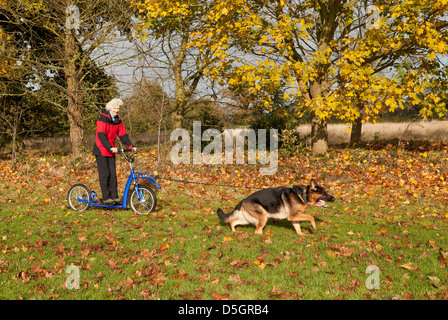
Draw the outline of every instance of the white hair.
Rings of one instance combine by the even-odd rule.
[[[123,101],[121,99],[115,98],[113,99],[107,103],[105,108],[110,111],[113,107],[117,106],[121,106],[123,105]]]

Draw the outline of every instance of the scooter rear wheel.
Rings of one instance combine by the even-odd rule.
[[[82,211],[86,210],[90,207],[89,203],[81,201],[78,200],[81,199],[89,202],[91,202],[91,195],[89,190],[85,185],[81,184],[77,184],[72,186],[69,190],[67,195],[67,199],[69,206],[72,210],[78,211]]]

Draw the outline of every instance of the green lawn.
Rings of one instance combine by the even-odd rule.
[[[448,299],[448,243],[445,232],[448,222],[446,172],[448,160],[446,147],[422,151],[346,149],[333,149],[326,157],[310,157],[306,153],[282,159],[276,176],[258,176],[256,166],[206,165],[156,166],[153,151],[141,154],[135,163],[142,172],[156,173],[162,177],[210,183],[214,185],[189,184],[159,180],[163,188],[157,193],[158,207],[154,215],[140,216],[128,210],[107,210],[92,208],[83,212],[72,212],[65,202],[66,193],[71,184],[82,182],[98,192],[99,188],[93,158],[78,163],[60,155],[34,154],[23,156],[18,168],[12,171],[7,160],[0,162],[0,299],[301,299]],[[221,185],[255,187],[302,184],[316,178],[337,200],[326,209],[310,208],[308,212],[316,217],[317,231],[312,231],[307,223],[301,224],[306,237],[298,237],[289,221],[269,221],[262,236],[254,235],[254,226],[240,226],[233,235],[229,226],[219,221],[215,210],[220,207],[227,213],[242,199],[255,190],[216,186]],[[117,171],[121,177],[127,174],[127,166],[122,160]],[[377,266],[378,274],[366,273],[367,266]],[[368,289],[366,282],[371,285],[377,283],[378,289]],[[79,289],[73,280],[79,273]],[[118,188],[123,188],[125,180],[121,178]]]

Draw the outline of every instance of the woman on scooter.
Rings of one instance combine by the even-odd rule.
[[[122,99],[112,99],[106,106],[97,120],[96,133],[96,139],[93,148],[93,155],[95,155],[96,159],[100,185],[103,198],[102,199],[104,204],[111,205],[117,204],[121,201],[118,195],[115,155],[118,151],[115,144],[115,140],[118,135],[121,141],[127,148],[132,149],[136,152],[138,150],[133,145],[118,114],[123,103]]]

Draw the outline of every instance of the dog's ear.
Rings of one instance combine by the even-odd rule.
[[[299,195],[303,196],[306,191],[306,186],[298,185],[293,185],[292,188],[294,191],[295,192]]]
[[[316,189],[316,188],[318,185],[313,178],[310,183],[311,190],[312,189]]]

